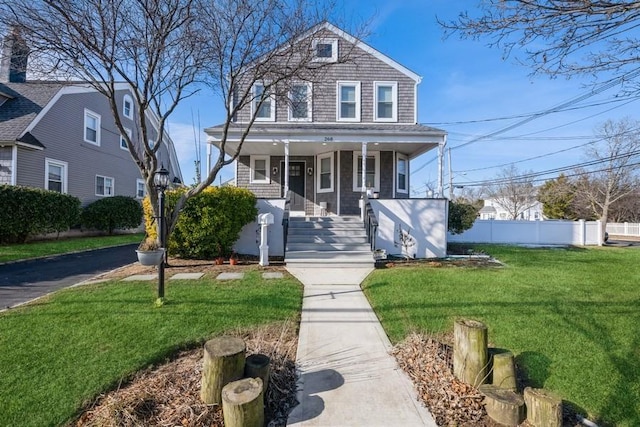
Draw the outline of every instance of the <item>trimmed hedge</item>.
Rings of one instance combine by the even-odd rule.
[[[54,232],[63,232],[79,222],[81,201],[76,197],[52,191],[40,189],[7,185],[0,185],[0,243],[22,243],[31,235]]]
[[[125,229],[138,227],[141,223],[143,216],[143,210],[141,204],[135,198],[124,196],[115,196],[106,198],[100,199],[86,206],[82,212],[82,223],[83,227],[104,231],[111,235],[115,229]]]
[[[168,243],[170,253],[184,258],[199,259],[212,259],[218,256],[227,256],[231,254],[233,245],[238,239],[242,228],[247,224],[253,221],[258,213],[255,195],[247,189],[227,186],[223,187],[209,187],[198,195],[189,199],[181,212],[177,223]],[[153,220],[150,201],[148,196],[144,202],[146,232],[151,237],[157,236],[156,224]],[[167,191],[165,202],[168,210],[172,210],[178,199],[187,190],[183,188]]]

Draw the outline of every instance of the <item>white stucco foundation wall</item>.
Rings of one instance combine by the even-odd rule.
[[[390,255],[403,255],[405,250],[399,236],[402,233],[412,239],[413,245],[407,248],[406,251],[410,257],[421,258],[441,258],[446,256],[447,240],[447,228],[448,200],[442,199],[369,199],[379,224],[376,239],[376,249],[384,249]]]
[[[268,226],[268,234],[269,256],[284,256],[283,229],[282,223],[285,204],[285,199],[257,199],[258,214],[269,213],[273,214],[275,224]],[[255,220],[243,227],[238,240],[235,244],[233,249],[240,254],[254,255],[259,256],[260,234],[260,226],[257,221],[257,215]]]
[[[458,235],[449,234],[448,238],[449,242],[480,243],[524,244],[543,245],[575,245],[579,246],[599,244],[600,240],[599,235],[600,231],[599,221],[516,221],[494,220],[476,220],[472,228]]]

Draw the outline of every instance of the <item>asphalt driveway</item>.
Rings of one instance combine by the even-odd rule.
[[[127,245],[88,251],[0,265],[0,310],[23,303],[65,287],[73,285],[114,269],[135,262],[137,258],[135,252],[138,243]]]

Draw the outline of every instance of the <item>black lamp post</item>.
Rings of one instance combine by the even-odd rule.
[[[165,217],[165,210],[164,201],[165,191],[169,185],[169,171],[162,166],[161,168],[155,172],[154,179],[154,183],[158,192],[158,229],[160,246],[165,249],[165,253],[159,266],[158,283],[158,299],[164,299],[164,273],[166,252]]]

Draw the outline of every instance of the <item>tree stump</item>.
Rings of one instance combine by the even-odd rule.
[[[270,368],[270,358],[263,354],[253,354],[246,358],[244,374],[245,378],[260,378],[263,383],[263,392],[266,394],[269,382]]]
[[[454,376],[463,382],[470,384],[476,387],[486,381],[488,368],[487,328],[482,322],[466,319],[455,320],[454,329],[454,336],[453,359]]]
[[[515,370],[514,357],[511,352],[504,352],[504,353],[493,354],[493,379],[492,384],[500,388],[516,392],[516,375]]]
[[[224,424],[227,427],[264,427],[264,407],[263,386],[261,378],[246,378],[227,384],[222,391],[222,401]]]
[[[527,411],[527,421],[536,427],[562,427],[562,399],[558,396],[544,389],[535,389],[528,387],[524,391],[524,399],[526,403]]]
[[[238,338],[222,336],[205,342],[202,377],[201,398],[206,404],[220,404],[222,390],[225,385],[231,382],[242,378],[244,371],[246,346],[243,340]]]
[[[484,402],[486,411],[489,417],[498,423],[509,426],[516,426],[523,422],[525,418],[525,403],[523,397],[512,391],[499,388],[494,385],[484,384],[477,389],[485,396]]]

